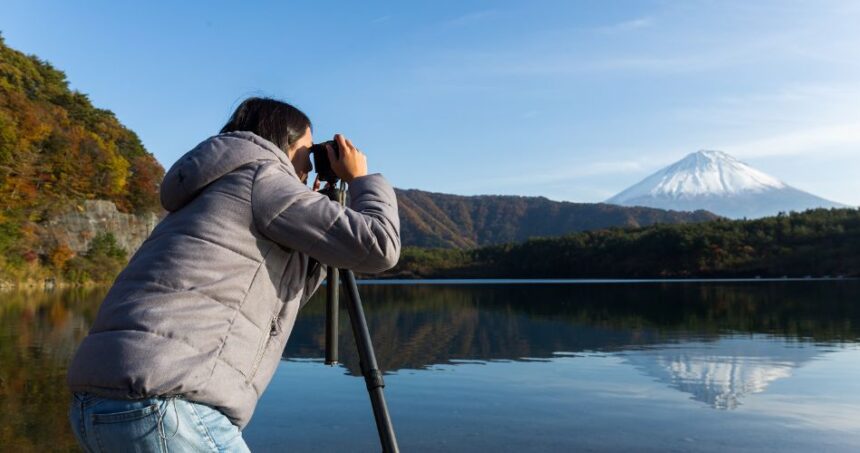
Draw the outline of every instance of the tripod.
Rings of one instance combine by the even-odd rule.
[[[342,273],[346,297],[345,301],[360,361],[360,368],[366,383],[383,452],[398,453],[399,449],[383,392],[384,385],[383,376],[378,366],[354,274],[351,270],[341,270],[331,266],[327,266],[326,293],[327,297],[326,316],[326,355],[325,364],[335,366],[338,362],[339,290],[340,274]],[[339,189],[332,183],[320,192],[327,195],[331,199],[345,205],[345,193],[342,182]]]

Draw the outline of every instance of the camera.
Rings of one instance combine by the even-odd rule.
[[[333,140],[328,141],[312,145],[309,152],[313,155],[314,167],[319,177],[320,181],[324,181],[332,185],[334,185],[339,179],[332,169],[327,150],[327,146],[331,146],[334,151],[335,158],[339,158],[340,154],[338,143]]]

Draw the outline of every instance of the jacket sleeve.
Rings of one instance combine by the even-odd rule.
[[[254,222],[263,235],[282,246],[304,253],[324,264],[365,273],[379,273],[396,265],[400,252],[400,228],[395,194],[390,184],[379,173],[357,178],[349,185],[349,207],[345,208],[322,194],[313,191],[300,181],[288,166],[278,163],[266,163],[258,169],[252,188],[252,205]]]

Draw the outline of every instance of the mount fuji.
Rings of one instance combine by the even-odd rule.
[[[814,208],[833,208],[845,206],[792,187],[774,177],[755,169],[723,152],[711,150],[700,150],[685,157],[679,161],[662,169],[606,201],[606,203],[629,206],[640,206],[685,211],[705,210],[730,218],[754,218],[775,215],[780,212],[801,211]]]

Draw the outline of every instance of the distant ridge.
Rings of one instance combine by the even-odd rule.
[[[401,220],[401,236],[404,245],[424,247],[469,248],[480,246],[523,241],[533,237],[546,237],[559,236],[573,232],[613,227],[638,227],[661,223],[669,224],[699,222],[717,219],[716,215],[703,211],[688,213],[641,207],[624,207],[600,203],[577,203],[553,201],[543,197],[501,196],[494,195],[464,196],[429,192],[412,189],[396,189]]]
[[[780,212],[801,211],[816,208],[832,208],[845,206],[792,187],[776,178],[754,168],[721,151],[701,150],[685,157],[679,161],[662,169],[606,201],[608,203],[626,206],[641,206],[688,211],[702,209],[731,218],[755,218],[775,215]]]

